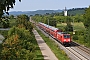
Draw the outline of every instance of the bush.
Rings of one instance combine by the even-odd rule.
[[[4,36],[5,40],[8,36],[8,30],[0,30],[0,34]],[[3,39],[3,41],[4,41],[4,40]]]
[[[18,60],[32,60],[36,57],[35,56],[34,52],[36,47],[35,46],[32,42],[33,39],[34,41],[33,37],[34,39],[33,35],[32,37],[29,31],[30,30],[26,30],[25,28],[23,28],[14,27],[10,29],[8,33],[9,36],[8,37],[3,44],[3,48],[0,55],[1,55],[0,58],[0,59],[5,60],[13,60],[13,59]],[[25,59],[23,59],[23,58],[24,58]]]
[[[78,40],[78,36],[77,35],[73,35],[73,39],[76,40]]]
[[[66,31],[72,32],[73,30],[73,26],[68,24],[65,28]]]
[[[84,35],[85,32],[82,30],[78,31],[74,31],[76,32],[76,35]]]

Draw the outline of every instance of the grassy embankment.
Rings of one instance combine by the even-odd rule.
[[[69,59],[65,52],[59,48],[57,44],[52,40],[47,37],[43,34],[42,33],[41,31],[37,29],[37,30],[40,35],[44,40],[46,43],[50,48],[56,56],[58,59],[59,60],[69,60]]]

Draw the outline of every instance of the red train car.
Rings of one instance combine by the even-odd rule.
[[[55,39],[57,36],[57,32],[61,32],[62,31],[57,28],[53,27],[51,27],[50,29],[50,33]]]
[[[57,39],[63,44],[70,44],[71,40],[70,34],[68,34],[64,32],[58,32],[57,35],[56,39]]]
[[[46,24],[39,22],[38,26],[46,32],[50,34],[52,36],[63,44],[65,45],[70,44],[71,40],[70,34],[68,34],[64,32],[63,32],[57,28],[56,28],[52,26],[50,26]]]

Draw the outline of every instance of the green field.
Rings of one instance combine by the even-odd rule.
[[[81,22],[77,23],[73,23],[75,24],[72,23],[73,27],[75,27],[73,29],[77,31],[81,30],[85,30],[84,24]],[[63,29],[64,29],[64,28],[66,25],[66,23],[59,23],[57,24],[57,28],[61,29],[59,28]]]
[[[78,31],[81,30],[85,30],[84,24],[81,22],[79,23],[74,23],[74,30]]]

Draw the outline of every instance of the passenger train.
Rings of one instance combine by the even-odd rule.
[[[59,41],[64,45],[69,45],[71,43],[71,39],[70,34],[69,34],[65,32],[61,32],[63,31],[59,29],[49,25],[39,22],[38,25],[39,29],[40,28],[49,34],[57,40]]]

